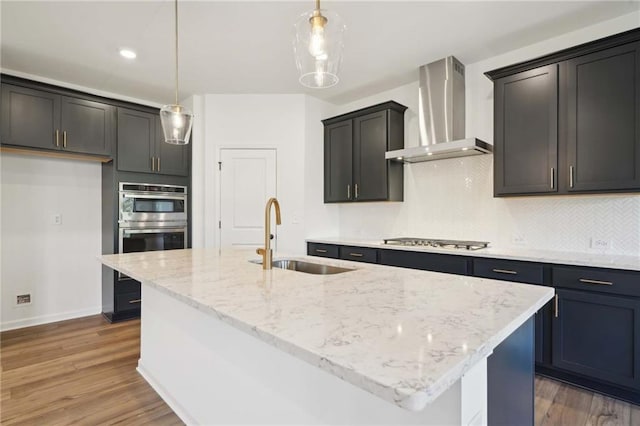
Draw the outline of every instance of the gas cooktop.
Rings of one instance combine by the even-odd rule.
[[[489,242],[472,241],[454,240],[432,239],[405,237],[400,238],[392,238],[384,240],[384,244],[390,245],[413,246],[435,247],[442,248],[450,248],[472,250],[476,250],[486,248],[489,244]]]

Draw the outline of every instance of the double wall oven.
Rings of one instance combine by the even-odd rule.
[[[119,243],[119,253],[125,253],[164,250],[183,249],[187,247],[187,190],[186,186],[133,183],[120,182],[119,187],[119,216],[118,221]],[[119,274],[119,280],[128,279],[125,275]]]

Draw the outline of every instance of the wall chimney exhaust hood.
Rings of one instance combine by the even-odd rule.
[[[492,145],[475,138],[465,138],[465,88],[464,65],[453,56],[419,67],[419,73],[420,86],[419,91],[419,116],[420,146],[398,150],[389,151],[385,154],[385,158],[410,163],[491,153]]]

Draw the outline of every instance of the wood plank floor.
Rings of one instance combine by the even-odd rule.
[[[57,425],[61,424],[182,425],[180,420],[135,370],[139,356],[140,322],[136,320],[110,325],[100,315],[0,333],[0,424]],[[597,426],[606,425],[640,426],[640,407],[628,404],[539,376],[536,380],[535,425]]]

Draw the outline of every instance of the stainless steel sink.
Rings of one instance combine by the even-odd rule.
[[[272,261],[272,267],[277,268],[291,270],[306,273],[320,275],[326,275],[342,273],[354,270],[354,269],[345,268],[328,265],[313,263],[300,260],[286,259],[281,259]],[[251,260],[250,262],[258,264],[262,264],[262,260]]]

